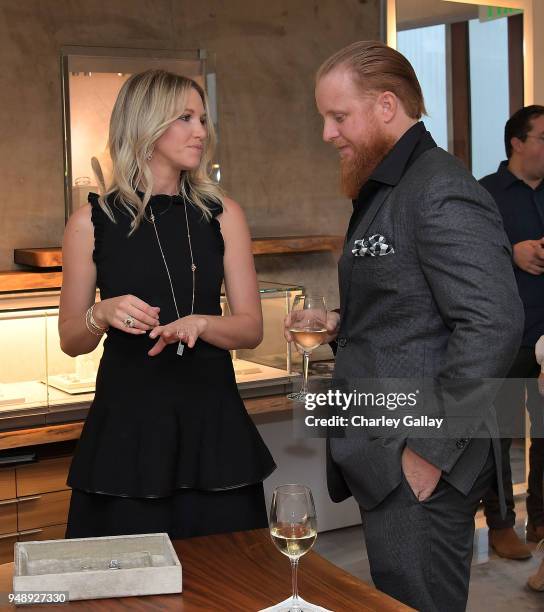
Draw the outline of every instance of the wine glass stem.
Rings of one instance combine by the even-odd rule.
[[[305,394],[308,392],[308,377],[309,361],[310,353],[304,351],[303,356],[303,380],[302,393]]]
[[[298,602],[298,586],[297,581],[298,559],[291,559],[292,577],[292,598],[294,602]]]

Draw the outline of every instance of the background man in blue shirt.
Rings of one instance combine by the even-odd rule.
[[[497,172],[483,178],[480,182],[495,198],[503,219],[505,230],[513,246],[513,257],[516,279],[525,311],[525,325],[523,341],[508,377],[534,379],[522,384],[507,385],[505,393],[498,394],[497,415],[511,415],[517,410],[517,422],[522,424],[524,399],[527,392],[527,405],[531,418],[530,471],[528,481],[527,511],[528,515],[527,540],[538,541],[544,538],[544,511],[543,488],[544,466],[544,403],[538,392],[536,381],[540,371],[534,352],[535,345],[544,330],[544,107],[535,105],[520,109],[508,121],[505,128],[505,144],[508,160],[501,163]],[[485,512],[490,532],[490,544],[500,556],[516,559],[528,558],[532,553],[514,532],[515,516],[509,453],[512,439],[501,439],[503,476],[507,507],[506,519],[501,518],[497,494],[492,490],[484,499]]]

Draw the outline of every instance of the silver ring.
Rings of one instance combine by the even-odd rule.
[[[124,321],[123,322],[126,327],[133,328],[134,326],[134,318],[129,315],[124,319]]]

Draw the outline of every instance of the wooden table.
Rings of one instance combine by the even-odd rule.
[[[80,601],[54,606],[36,605],[24,609],[55,609],[61,612],[70,609],[101,612],[113,612],[121,610],[175,610],[179,612],[255,612],[284,600],[290,595],[291,578],[289,560],[276,550],[271,541],[267,529],[174,541],[174,546],[183,567],[183,594]],[[299,592],[304,599],[337,612],[406,612],[412,609],[391,598],[351,575],[311,551],[301,559],[299,570]],[[0,593],[12,592],[13,563],[0,565]],[[1,610],[14,609],[14,606],[4,605]]]

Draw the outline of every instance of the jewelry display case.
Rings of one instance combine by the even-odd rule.
[[[56,290],[39,290],[30,292],[0,293],[0,430],[5,417],[24,413],[35,414],[66,409],[75,410],[89,405],[93,397],[96,374],[102,353],[102,340],[93,352],[73,358],[61,352],[58,330],[58,309],[60,292]],[[283,334],[283,320],[295,296],[303,291],[301,287],[260,281],[260,292],[264,322],[264,339],[257,349],[232,351],[233,362],[240,391],[243,397],[255,397],[290,391],[293,376],[291,347],[285,340]],[[228,303],[223,295],[222,300],[223,313],[228,313]]]
[[[86,202],[89,191],[99,192],[98,184],[104,181],[108,184],[111,173],[111,161],[107,148],[110,116],[117,96],[123,84],[132,74],[151,69],[162,69],[194,79],[208,91],[211,118],[217,129],[216,88],[213,53],[210,58],[204,49],[141,49],[67,46],[61,49],[63,109],[65,200],[66,218]],[[220,171],[217,162],[212,169],[216,177]]]
[[[290,390],[292,376],[298,376],[293,369],[293,364],[300,361],[300,357],[284,337],[284,318],[289,311],[296,295],[302,294],[303,288],[299,286],[260,281],[259,286],[263,316],[263,340],[256,349],[239,349],[232,352],[233,362],[237,381],[242,397],[253,397],[278,393],[284,393]],[[223,305],[224,312],[228,312],[228,305],[225,298]]]

